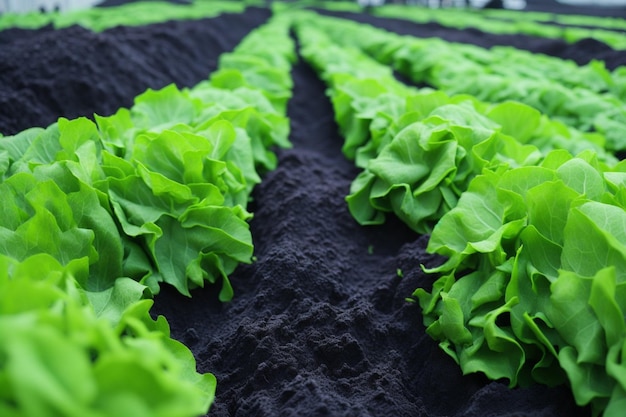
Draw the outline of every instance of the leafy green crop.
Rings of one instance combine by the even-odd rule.
[[[494,19],[481,13],[474,13],[461,9],[448,8],[444,9],[397,5],[386,5],[375,9],[375,13],[380,16],[408,19],[421,23],[436,22],[444,26],[461,29],[476,28],[487,32],[501,34],[523,34],[540,37],[562,39],[568,42],[573,43],[588,38],[596,39],[605,43],[615,49],[620,50],[626,49],[626,36],[620,32],[607,30],[600,28],[589,28],[544,24],[540,22],[531,21],[523,19],[507,20]],[[561,23],[567,23],[569,19],[561,19]]]
[[[382,136],[384,130],[398,117],[404,112],[406,95],[418,93],[416,89],[410,88],[397,81],[393,75],[391,68],[378,64],[358,51],[340,47],[332,42],[324,33],[316,29],[309,19],[317,20],[315,15],[300,12],[296,28],[301,44],[301,54],[317,71],[330,88],[328,92],[335,111],[335,117],[345,141],[342,150],[345,156],[350,159],[356,159],[357,166],[364,166],[372,153],[376,153],[375,145],[369,143],[371,138],[371,129],[376,128]],[[375,118],[378,123],[373,126]]]
[[[606,408],[605,416],[617,416],[624,392],[623,377],[626,369],[618,357],[626,340],[624,315],[626,300],[620,291],[626,259],[625,164],[620,164],[611,170],[599,163],[591,151],[574,158],[564,151],[553,151],[539,165],[484,173],[473,180],[454,208],[435,225],[427,250],[446,256],[449,260],[428,272],[444,274],[434,283],[431,294],[420,288],[414,293],[424,310],[427,332],[441,343],[442,348],[459,363],[464,372],[483,372],[492,379],[507,378],[512,386],[536,381],[552,385],[568,380],[579,405],[591,403],[597,413]]]
[[[60,190],[43,190],[42,185],[34,192],[54,201],[67,198],[66,206],[49,208],[44,197],[20,203],[25,209],[5,218],[20,237],[13,239],[3,252],[21,259],[35,251],[71,258],[75,252],[90,259],[89,278],[80,284],[95,291],[107,289],[120,277],[130,277],[149,287],[152,293],[159,292],[159,282],[168,282],[184,294],[205,282],[222,284],[220,298],[225,301],[233,296],[227,276],[242,262],[251,262],[253,247],[247,220],[252,216],[245,210],[253,188],[260,180],[259,173],[276,168],[273,146],[288,147],[289,124],[285,114],[285,104],[291,93],[291,80],[286,76],[295,57],[292,40],[288,36],[288,21],[277,18],[254,31],[220,64],[220,68],[209,80],[190,89],[180,90],[172,84],[158,91],[149,90],[137,97],[133,106],[106,117],[95,115],[96,123],[84,118],[73,120],[62,119],[46,129],[30,129],[17,135],[0,139],[0,173],[18,200],[36,180],[58,186]],[[55,219],[64,219],[60,230],[41,248],[28,241],[40,239],[34,231],[38,227],[56,231]],[[257,77],[270,71],[278,82],[274,85]],[[223,82],[225,72],[242,82],[235,85]],[[247,64],[241,70],[230,66],[238,60]],[[41,211],[47,214],[29,220],[30,216]],[[21,174],[31,173],[33,178]]]
[[[392,212],[419,233],[432,233],[427,250],[446,257],[446,262],[426,272],[439,275],[432,288],[415,290],[429,333],[466,373],[481,372],[493,379],[507,379],[512,386],[539,382],[550,385],[569,383],[579,405],[591,404],[596,414],[618,417],[626,400],[626,231],[626,163],[619,163],[602,149],[623,147],[622,71],[608,72],[600,61],[582,68],[500,47],[490,51],[427,40],[411,40],[363,26],[302,12],[279,15],[253,32],[231,53],[221,55],[219,69],[206,81],[188,90],[172,86],[138,95],[133,106],[106,117],[63,119],[45,129],[35,128],[0,139],[0,342],[0,415],[187,416],[205,413],[214,398],[215,377],[196,373],[194,358],[187,348],[171,339],[165,318],[151,319],[149,298],[166,281],[188,296],[192,287],[221,283],[221,300],[232,298],[228,275],[242,262],[251,262],[253,249],[246,206],[263,173],[276,167],[275,147],[289,147],[286,108],[293,85],[289,72],[296,57],[289,29],[294,15],[302,54],[325,81],[345,143],[342,152],[364,171],[354,180],[347,201],[352,214],[361,224],[379,224]],[[411,88],[397,81],[389,64],[445,91]],[[502,63],[511,59],[542,64],[510,68]],[[544,79],[550,71],[568,88],[560,89]],[[586,128],[594,127],[606,134],[584,133],[564,123]],[[536,108],[509,99],[527,97]],[[448,94],[468,91],[479,96]],[[362,50],[384,63],[374,62]]]
[[[8,416],[145,416],[182,417],[204,414],[213,400],[216,385],[213,374],[197,374],[192,353],[183,345],[169,337],[169,325],[162,316],[153,321],[148,312],[152,304],[151,300],[124,302],[125,293],[136,284],[130,280],[118,280],[116,291],[107,297],[117,299],[118,310],[109,309],[101,298],[93,305],[74,280],[73,273],[82,273],[80,262],[65,266],[48,254],[42,253],[25,258],[22,262],[0,254],[0,376],[0,414]]]
[[[328,85],[338,124],[344,136],[344,154],[364,170],[353,183],[347,200],[353,216],[363,224],[382,224],[385,213],[392,212],[419,233],[432,232],[427,251],[447,257],[446,263],[426,271],[439,276],[431,289],[417,289],[414,294],[422,307],[427,331],[466,373],[481,372],[493,379],[507,379],[512,387],[538,382],[549,385],[569,384],[579,405],[591,404],[595,413],[612,417],[620,415],[626,386],[624,364],[626,298],[621,289],[626,262],[626,166],[603,150],[602,137],[571,129],[527,105],[511,101],[493,105],[467,95],[449,96],[440,91],[411,89],[396,82],[388,67],[380,67],[347,45],[357,41],[384,60],[393,55],[401,43],[383,43],[384,36],[365,39],[364,32],[351,33],[336,20],[302,14],[296,27],[305,57]],[[415,60],[410,65],[431,65]]]
[[[538,56],[509,47],[496,47],[489,50],[470,45],[452,43],[437,39],[423,39],[399,35],[371,26],[340,19],[319,16],[317,26],[330,36],[334,42],[363,50],[381,62],[390,65],[417,83],[426,83],[451,95],[468,94],[482,101],[496,103],[512,100],[519,101],[537,109],[550,118],[582,131],[587,132],[611,151],[625,149],[626,114],[624,108],[623,67],[609,73],[602,62],[594,61],[580,68],[573,62],[545,56]],[[510,65],[513,60],[517,65]]]
[[[213,374],[197,374],[194,356],[185,346],[170,338],[169,326],[163,317],[153,320],[148,313],[153,301],[148,298],[159,291],[161,281],[171,284],[183,294],[207,282],[221,285],[219,300],[228,301],[234,295],[227,276],[242,262],[252,262],[253,248],[248,221],[252,215],[246,209],[254,186],[260,182],[262,173],[276,167],[275,146],[290,147],[286,102],[291,95],[290,66],[295,58],[287,20],[278,18],[250,33],[210,79],[193,88],[181,90],[173,85],[137,96],[133,106],[106,117],[63,119],[46,128],[32,128],[13,136],[0,136],[0,277],[0,414],[15,416],[191,416],[205,414],[213,400],[216,383]]]
[[[151,1],[143,1],[130,3],[114,7],[97,8],[97,7],[67,12],[53,12],[45,14],[38,12],[33,12],[21,14],[13,13],[7,13],[0,16],[0,30],[15,27],[30,29],[35,29],[48,25],[52,25],[56,28],[62,28],[74,25],[80,25],[91,30],[98,32],[117,26],[136,26],[172,20],[187,20],[213,17],[226,12],[236,13],[243,12],[246,7],[246,2],[222,1],[210,0],[212,1],[195,1],[189,4],[173,4],[165,2]]]
[[[246,205],[249,189],[240,168],[224,158],[238,136],[231,124],[220,120],[204,131],[194,133],[182,131],[143,132],[125,144],[126,159],[111,153],[120,150],[114,147],[110,152],[100,138],[96,125],[87,119],[61,120],[47,129],[32,130],[2,140],[9,162],[2,187],[8,188],[6,194],[15,198],[5,200],[7,229],[15,231],[2,252],[19,260],[35,252],[48,253],[67,260],[87,256],[91,259],[90,279],[80,283],[87,289],[102,290],[110,287],[119,276],[130,276],[149,286],[154,294],[158,291],[158,282],[164,280],[175,286],[184,294],[188,294],[188,282],[200,286],[205,279],[213,282],[228,275],[239,262],[249,262],[252,252],[251,238],[246,220],[250,216],[241,205]],[[10,155],[17,150],[11,144],[25,145],[30,142],[20,155]],[[38,230],[48,230],[51,236],[44,242]],[[224,285],[223,299],[230,298],[230,286]],[[250,150],[247,168],[254,167]]]
[[[573,14],[558,14],[546,12],[529,11],[525,10],[523,14],[516,10],[504,9],[481,9],[474,11],[479,15],[493,19],[499,19],[509,21],[514,19],[520,22],[558,23],[562,25],[579,26],[591,28],[606,29],[622,30],[626,29],[626,20],[618,17],[577,15]]]
[[[274,16],[269,23],[258,28],[253,33],[242,40],[232,53],[225,53],[220,56],[218,71],[211,76],[211,85],[221,88],[234,89],[240,87],[249,87],[262,92],[279,114],[286,115],[286,103],[292,95],[293,81],[290,75],[291,64],[297,60],[294,43],[289,36],[291,17],[287,14]]]
[[[337,20],[301,13],[297,30],[302,46],[302,54],[327,82],[337,121],[345,140],[342,152],[365,170],[354,180],[347,200],[351,213],[360,224],[379,224],[385,221],[385,213],[393,212],[417,232],[428,233],[437,221],[453,207],[472,179],[486,169],[495,170],[502,166],[512,167],[537,164],[548,152],[556,148],[568,149],[573,155],[591,147],[608,163],[615,163],[615,159],[594,142],[598,137],[577,131],[548,118],[529,106],[509,101],[494,106],[466,95],[450,96],[431,89],[418,90],[404,85],[395,79],[389,67],[377,63],[357,50],[339,46],[316,27],[320,26],[336,36]],[[346,34],[341,40],[351,39],[354,34]]]

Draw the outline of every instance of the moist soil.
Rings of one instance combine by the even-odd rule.
[[[562,417],[591,416],[589,409],[577,407],[567,387],[533,387],[509,389],[503,381],[490,381],[478,374],[463,376],[458,367],[425,332],[419,307],[408,299],[416,287],[430,289],[434,278],[423,274],[419,265],[436,266],[443,260],[425,252],[428,236],[419,236],[392,217],[382,226],[362,227],[351,218],[344,199],[358,170],[340,154],[342,141],[323,84],[309,66],[300,61],[293,67],[294,95],[288,106],[293,149],[278,150],[279,168],[267,174],[253,193],[251,229],[255,246],[255,263],[240,266],[231,277],[236,297],[225,305],[218,301],[216,288],[196,289],[188,299],[166,285],[156,298],[153,313],[167,316],[174,337],[186,344],[196,356],[199,372],[213,372],[218,380],[216,399],[208,415],[212,417],[249,416],[457,417]],[[231,50],[252,29],[266,21],[270,11],[253,7],[242,13],[195,21],[161,23],[142,27],[118,27],[96,34],[77,26],[59,30],[48,27],[36,31],[8,30],[0,33],[0,132],[8,136],[31,126],[47,126],[58,118],[112,114],[117,108],[132,106],[133,98],[148,88],[159,88],[174,82],[181,87],[197,84],[215,70],[219,54]],[[344,16],[406,34],[435,36],[482,45],[513,44],[535,51],[573,58],[582,63],[603,56],[613,56],[610,67],[624,61],[624,55],[589,39],[574,46],[546,39],[490,35],[475,30],[463,31],[345,12]]]

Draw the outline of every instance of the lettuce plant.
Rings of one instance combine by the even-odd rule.
[[[445,26],[459,29],[470,28],[478,28],[482,31],[501,34],[523,34],[547,38],[562,39],[570,43],[574,43],[583,39],[592,38],[603,42],[615,49],[621,50],[626,49],[626,38],[622,32],[609,30],[602,27],[580,27],[548,24],[517,17],[526,13],[516,13],[515,19],[493,19],[490,14],[486,16],[481,13],[474,13],[463,10],[447,9],[443,10],[421,7],[404,7],[400,5],[387,5],[382,7],[376,8],[375,13],[381,16],[407,19],[421,23],[436,22]],[[589,16],[581,16],[586,24],[592,23],[597,24],[596,20]],[[558,20],[562,23],[569,21],[573,18],[562,17]],[[603,22],[601,26],[609,25]]]
[[[568,381],[579,405],[591,404],[597,414],[604,410],[604,416],[617,416],[624,398],[624,368],[620,358],[626,336],[624,316],[626,301],[620,292],[626,258],[626,215],[624,211],[624,163],[610,168],[599,163],[592,151],[573,157],[564,151],[553,151],[538,165],[484,173],[473,180],[454,208],[437,223],[430,238],[428,251],[446,256],[449,260],[428,272],[441,274],[429,292],[418,288],[415,293],[423,309],[427,332],[441,343],[441,347],[457,361],[465,373],[481,372],[493,379],[506,378],[511,386],[528,384],[534,381],[552,385]]]
[[[56,28],[62,28],[74,25],[80,25],[93,31],[98,32],[117,26],[137,26],[172,20],[188,20],[214,17],[222,13],[236,13],[243,12],[246,7],[245,2],[217,1],[213,0],[209,3],[200,1],[187,4],[176,4],[154,1],[146,1],[123,4],[115,7],[93,8],[61,12],[54,12],[42,13],[38,12],[20,13],[3,13],[0,17],[0,30],[16,27],[26,29],[36,29],[48,25],[52,25]]]
[[[372,26],[348,21],[344,19],[323,17],[319,16],[318,25],[336,42],[346,46],[359,48],[383,63],[390,65],[417,83],[426,83],[451,95],[460,94],[470,94],[483,101],[497,103],[513,100],[525,103],[550,117],[576,129],[587,132],[589,136],[600,136],[604,146],[613,151],[625,148],[624,134],[626,115],[622,104],[623,94],[623,75],[620,69],[610,73],[600,61],[594,61],[585,66],[580,67],[573,62],[545,56],[540,56],[508,47],[498,47],[489,50],[470,45],[446,42],[440,39],[423,39],[395,34]],[[513,59],[518,65],[509,65]]]
[[[49,254],[41,253],[27,257],[21,263],[10,257],[0,254],[0,387],[0,414],[8,416],[168,416],[190,417],[206,413],[213,400],[216,385],[213,374],[197,374],[192,353],[182,344],[170,338],[169,327],[163,316],[153,321],[149,313],[152,300],[126,302],[128,285],[134,281],[120,281],[118,291],[108,294],[118,309],[100,309],[102,303],[93,304],[77,284],[73,274],[83,272],[78,264],[64,266]]]
[[[172,85],[157,91],[149,90],[136,98],[133,106],[106,117],[63,119],[45,129],[32,128],[11,137],[0,136],[0,299],[0,414],[16,416],[195,416],[205,414],[213,400],[216,383],[213,374],[197,374],[194,356],[185,346],[170,338],[169,326],[163,316],[153,320],[148,313],[153,301],[146,299],[159,292],[160,282],[167,282],[188,296],[192,287],[221,283],[220,300],[227,301],[234,295],[227,276],[242,262],[252,262],[253,247],[248,222],[252,215],[245,209],[254,186],[260,182],[260,173],[276,167],[275,146],[289,147],[285,104],[290,95],[291,81],[283,79],[295,57],[286,19],[272,19],[272,23],[255,30],[229,58],[223,60],[223,70],[195,88],[181,90]],[[222,83],[229,76],[238,81]]]
[[[248,222],[252,215],[246,209],[253,187],[260,182],[260,173],[276,167],[275,146],[288,147],[289,126],[284,106],[291,93],[291,79],[287,76],[294,58],[293,42],[288,35],[288,20],[276,18],[251,32],[232,53],[222,59],[219,70],[207,81],[193,88],[181,90],[172,84],[158,91],[149,90],[135,98],[133,106],[106,117],[95,115],[95,123],[85,118],[60,120],[46,129],[32,129],[0,140],[0,172],[16,199],[23,199],[29,182],[44,181],[55,191],[39,188],[31,194],[41,196],[22,203],[24,211],[13,213],[10,229],[22,231],[41,217],[28,218],[35,212],[49,213],[43,197],[74,206],[55,208],[49,218],[65,219],[61,227],[65,237],[52,236],[46,247],[22,243],[7,247],[5,253],[20,259],[29,254],[17,251],[43,252],[68,257],[80,248],[90,260],[90,278],[80,282],[87,289],[98,291],[110,288],[118,277],[131,277],[147,287],[154,294],[159,291],[159,283],[167,282],[188,296],[190,288],[221,282],[220,300],[227,301],[233,296],[228,277],[241,262],[251,262],[253,247]],[[221,85],[225,70],[243,83]],[[277,82],[272,84],[262,77],[269,68]],[[81,240],[69,233],[80,233]]]
[[[236,130],[226,121],[217,122],[205,131],[204,135],[166,130],[159,133],[146,132],[138,136],[126,153],[127,159],[114,155],[103,141],[94,123],[86,119],[62,120],[48,128],[4,138],[9,162],[3,187],[7,188],[6,210],[13,215],[3,217],[15,237],[2,253],[20,259],[33,253],[43,252],[70,259],[86,256],[90,259],[90,276],[80,283],[88,290],[99,291],[110,287],[119,276],[130,276],[150,287],[153,293],[158,292],[158,282],[166,281],[187,295],[189,285],[202,285],[204,281],[224,280],[222,299],[230,299],[231,291],[226,277],[239,262],[249,262],[252,255],[252,243],[246,219],[250,216],[241,205],[247,203],[249,188],[239,167],[233,162],[224,161],[224,156],[236,140]],[[45,244],[37,230],[48,230],[51,236]],[[247,168],[253,167],[250,150]],[[17,153],[14,142],[25,148]]]
[[[419,233],[432,232],[427,250],[448,258],[444,264],[427,271],[439,276],[431,289],[417,289],[414,294],[422,307],[427,331],[466,373],[481,372],[493,379],[506,379],[512,387],[539,382],[548,385],[569,384],[579,405],[590,404],[596,414],[619,416],[625,393],[623,357],[626,300],[621,295],[622,267],[626,260],[624,166],[603,149],[603,137],[574,130],[519,102],[490,104],[468,95],[449,96],[440,91],[402,89],[391,75],[351,49],[336,45],[337,33],[322,17],[320,27],[333,36],[333,41],[303,17],[297,29],[303,48],[303,55],[327,82],[339,125],[345,137],[344,154],[364,170],[354,182],[347,200],[353,216],[363,224],[382,224],[385,213],[393,212]],[[368,47],[382,55],[392,56],[400,45],[372,42]],[[350,33],[341,40],[370,41]]]
[[[335,116],[345,140],[343,154],[364,169],[352,184],[347,201],[354,218],[361,224],[382,224],[387,213],[393,213],[418,232],[427,234],[442,216],[453,207],[472,179],[486,169],[494,170],[501,166],[513,167],[537,164],[551,149],[564,148],[575,154],[593,147],[604,161],[614,164],[615,158],[604,151],[596,136],[584,134],[548,118],[529,106],[509,101],[494,106],[467,95],[449,96],[443,92],[409,87],[397,81],[389,67],[379,64],[357,50],[337,45],[324,33],[312,26],[311,21],[319,23],[332,34],[340,33],[332,25],[341,19],[328,19],[302,13],[296,29],[301,39],[303,56],[312,64],[329,86],[329,92],[335,111]],[[346,31],[354,25],[346,24]],[[341,40],[351,39],[349,34]]]

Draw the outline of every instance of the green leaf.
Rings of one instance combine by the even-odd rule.
[[[587,202],[579,207],[571,209],[564,231],[564,242],[562,260],[563,268],[573,271],[583,276],[591,277],[606,266],[615,266],[620,282],[625,279],[624,271],[626,267],[626,214],[623,209],[615,206],[596,202]]]
[[[65,265],[84,257],[89,258],[91,263],[98,258],[93,246],[94,231],[78,227],[67,195],[51,180],[38,182],[32,174],[22,173],[13,176],[0,185],[0,191],[4,197],[0,206],[0,211],[5,215],[0,221],[0,253],[22,260],[37,253],[48,253]]]
[[[472,336],[469,330],[465,326],[466,321],[463,314],[461,307],[458,300],[454,298],[448,297],[446,293],[441,293],[442,309],[438,322],[438,331],[437,338],[446,339],[457,345],[472,344]],[[432,329],[428,331],[432,334]]]
[[[626,408],[626,389],[624,389],[623,385],[616,385],[610,397],[608,404],[606,404],[606,409],[602,403],[603,413],[603,417],[619,417],[623,412],[625,406]],[[600,409],[602,407],[596,407]]]
[[[606,371],[603,366],[596,364],[585,362],[581,362],[577,355],[575,348],[571,346],[564,346],[559,353],[559,362],[567,374],[576,403],[581,406],[588,404],[595,400],[600,399],[600,404],[598,411],[604,408],[606,403],[606,398],[610,397],[612,391],[615,383],[607,376]]]
[[[568,187],[561,181],[549,181],[538,185],[528,190],[526,194],[527,207],[529,218],[529,224],[534,226],[539,234],[540,233],[548,240],[558,245],[563,245],[563,232],[567,220],[570,207],[576,199],[581,199],[580,193]]]
[[[534,268],[552,280],[558,276],[558,271],[561,266],[561,262],[562,246],[542,234],[535,226],[531,224],[526,227],[519,236],[524,245],[524,252],[528,257]]]
[[[590,165],[578,157],[566,162],[557,169],[557,174],[564,182],[568,186],[580,194],[590,199],[595,200],[599,199],[606,189],[605,183],[601,173]]]
[[[588,302],[589,294],[592,287],[592,279],[581,277],[574,273],[563,271],[551,287],[552,294],[550,298],[551,302],[550,310],[546,312],[550,320],[561,336],[572,348],[567,354],[569,359],[574,354],[576,363],[585,362],[589,364],[603,364],[606,347],[604,334],[601,326]],[[564,349],[560,353],[561,356]]]
[[[169,216],[162,216],[156,224],[168,239],[157,239],[150,242],[150,249],[165,281],[175,286],[182,294],[189,295],[188,277],[193,286],[203,286],[203,279],[214,283],[220,278],[225,278],[233,271],[235,264],[231,260],[242,262],[250,262],[253,250],[248,224],[237,215],[232,209],[225,207],[201,207],[189,209],[181,218],[180,222]],[[202,265],[202,268],[191,268],[195,265]],[[209,267],[203,263],[208,261]]]
[[[621,306],[616,298],[617,286],[615,269],[613,265],[601,270],[594,276],[589,297],[589,303],[605,333],[606,337],[606,345],[610,347],[620,343],[626,333],[626,322],[624,318],[624,312],[622,308],[626,307],[623,299]]]
[[[509,101],[495,105],[487,112],[486,116],[501,125],[503,133],[513,137],[521,143],[527,143],[532,139],[540,124],[541,118],[541,114],[537,109],[519,102]]]
[[[194,119],[196,110],[196,105],[192,99],[178,89],[173,83],[159,90],[150,89],[135,98],[134,104],[131,110],[132,120],[137,127],[156,132],[162,131],[178,124],[189,124]]]
[[[118,323],[123,313],[129,306],[143,298],[145,286],[129,278],[119,278],[115,280],[114,285],[104,290],[96,291],[86,291],[86,295],[93,307],[96,317],[101,317],[106,319],[113,324]]]
[[[27,129],[13,136],[0,137],[0,175],[3,177],[8,177],[13,173],[12,164],[17,161],[21,160],[23,156],[31,145],[38,137],[44,133],[44,128],[33,128]]]
[[[498,326],[497,321],[499,316],[508,314],[513,306],[517,303],[517,299],[511,299],[507,303],[496,309],[490,311],[482,317],[478,316],[470,321],[470,325],[478,326],[483,328],[484,340],[478,343],[464,351],[460,358],[460,363],[465,373],[476,372],[482,372],[492,379],[508,378],[510,387],[516,386],[518,382],[518,376],[526,359],[526,353],[510,329]]]
[[[462,194],[456,207],[449,212],[436,224],[428,244],[428,251],[450,256],[457,254],[470,254],[478,251],[483,252],[491,252],[497,249],[503,232],[503,223],[505,207],[499,203],[496,189],[493,184],[497,179],[497,175],[488,173],[483,176],[476,177],[471,183],[467,192]]]

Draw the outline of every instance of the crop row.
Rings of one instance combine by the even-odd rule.
[[[592,147],[609,164],[617,161],[597,145],[595,136],[571,128],[567,128],[530,107],[516,102],[509,102],[493,105],[466,95],[451,96],[429,88],[419,90],[396,81],[390,67],[380,64],[357,50],[342,47],[326,35],[333,32],[326,24],[338,25],[337,21],[315,16],[316,31],[311,25],[300,25],[302,53],[318,70],[330,86],[337,121],[346,139],[343,149],[344,154],[364,170],[353,185],[348,201],[354,216],[363,224],[376,224],[383,221],[385,212],[392,212],[406,220],[410,227],[421,233],[429,232],[434,224],[456,201],[473,177],[481,172],[482,168],[500,162],[523,165],[534,164],[544,154],[556,148],[566,149],[575,154]],[[449,142],[449,135],[442,133],[448,129],[451,137],[462,137],[458,144],[463,150],[448,146],[446,152],[430,143],[433,129],[439,125],[440,135]],[[470,123],[482,128],[480,137],[470,132],[449,130],[449,121]],[[447,186],[448,191],[434,190],[433,185],[443,183],[451,170],[461,170]],[[402,167],[416,163],[415,158],[424,158],[422,168],[401,175]],[[426,126],[410,133],[404,128],[424,119],[428,120]],[[430,166],[435,155],[439,155],[439,171]],[[425,204],[426,197],[423,193],[436,193],[432,202]],[[412,143],[416,137],[424,137],[417,143]],[[485,139],[490,141],[474,147]],[[381,151],[392,143],[387,152]],[[404,176],[406,181],[398,181]]]
[[[626,31],[626,22],[623,18],[603,16],[604,17],[570,14],[558,14],[546,12],[528,11],[521,13],[515,10],[503,9],[481,9],[478,13],[489,18],[500,19],[508,21],[514,20],[518,21],[526,21],[542,23],[553,23],[562,25],[604,29],[609,30]]]
[[[527,11],[520,13],[516,10],[500,9],[444,8],[433,8],[411,5],[387,4],[375,7],[365,8],[352,1],[312,0],[297,0],[286,3],[276,1],[273,6],[275,10],[280,11],[287,9],[305,8],[310,7],[342,12],[368,12],[381,17],[397,18],[422,23],[436,23],[448,28],[459,29],[474,29],[495,34],[516,35],[526,35],[552,39],[561,39],[569,43],[574,43],[589,38],[598,40],[618,50],[626,49],[626,20],[619,18],[601,17],[582,15],[569,15]]]
[[[624,356],[626,352],[626,301],[623,272],[626,261],[626,166],[589,141],[589,135],[563,127],[531,107],[512,101],[492,105],[466,95],[449,96],[440,91],[407,87],[395,80],[389,67],[379,64],[359,50],[338,44],[366,43],[377,36],[364,39],[365,26],[347,22],[344,29],[338,20],[301,13],[297,26],[302,54],[326,81],[339,125],[345,137],[344,153],[364,170],[354,181],[347,201],[355,218],[363,224],[383,223],[385,213],[392,212],[419,233],[432,232],[427,251],[445,256],[447,262],[426,272],[439,275],[430,292],[420,287],[414,294],[422,308],[428,333],[458,362],[464,373],[481,372],[493,379],[507,379],[512,387],[539,382],[550,386],[568,382],[579,405],[591,404],[595,412],[618,417],[626,394]],[[378,42],[363,49],[385,55],[397,47]],[[404,53],[406,65],[421,65],[420,57]]]
[[[393,67],[416,83],[425,83],[449,94],[468,94],[487,102],[519,101],[537,109],[543,113],[570,126],[583,131],[596,131],[604,137],[595,136],[597,141],[604,141],[607,148],[612,151],[626,149],[626,112],[623,105],[626,69],[621,67],[609,72],[601,61],[593,61],[581,67],[572,62],[543,55],[538,56],[510,47],[495,47],[489,50],[475,46],[448,42],[437,39],[424,39],[402,36],[380,29],[343,20],[326,18],[324,26],[338,43],[364,50],[381,62]]]
[[[169,283],[188,296],[190,288],[212,284],[219,285],[222,302],[233,297],[228,276],[240,262],[251,262],[253,247],[247,220],[252,216],[246,209],[252,189],[260,180],[260,174],[276,167],[275,146],[288,147],[289,124],[284,111],[293,87],[288,73],[295,58],[294,44],[288,35],[289,22],[278,17],[249,34],[232,52],[221,55],[218,70],[206,81],[183,91],[172,85],[157,91],[149,90],[137,97],[133,106],[106,117],[63,119],[47,128],[31,128],[14,136],[0,137],[0,241],[0,393],[0,415],[151,416],[191,416],[206,413],[214,397],[216,382],[213,375],[196,373],[194,356],[185,346],[170,338],[167,320],[150,318],[151,296],[157,293],[161,282]]]
[[[375,14],[380,16],[407,19],[421,23],[435,22],[447,27],[459,29],[472,28],[491,33],[502,34],[522,34],[547,38],[562,39],[569,43],[573,43],[588,38],[594,38],[608,45],[617,50],[626,50],[626,33],[605,29],[601,27],[582,27],[550,24],[524,19],[509,20],[493,18],[492,15],[474,12],[468,12],[462,9],[435,9],[420,7],[414,7],[398,5],[386,5],[375,9]],[[590,20],[586,16],[576,22],[598,24],[597,20]],[[624,21],[616,19],[614,26],[619,23],[623,29]],[[561,23],[571,24],[572,20],[566,21]]]
[[[59,12],[41,13],[37,12],[21,13],[7,13],[0,16],[0,30],[11,28],[36,29],[49,25],[57,29],[75,25],[80,25],[93,31],[98,32],[117,26],[138,26],[170,20],[187,20],[213,17],[225,12],[240,13],[250,4],[254,4],[253,0],[241,1],[220,0],[216,1],[197,0],[188,4],[179,4],[155,1],[145,1],[129,3],[114,7],[92,8],[67,12]]]

